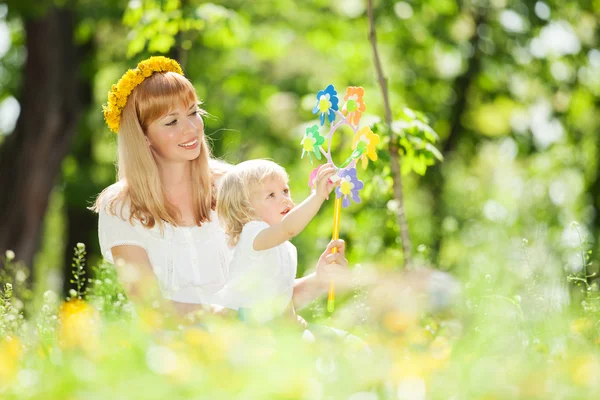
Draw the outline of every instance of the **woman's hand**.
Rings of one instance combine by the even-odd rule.
[[[352,288],[353,281],[352,274],[348,268],[348,262],[345,256],[345,242],[342,240],[332,240],[320,257],[315,272],[301,278],[296,279],[294,287],[293,301],[296,309],[301,309],[315,300],[320,296],[327,292],[330,282],[333,281],[337,288],[348,289]],[[333,248],[337,248],[337,252],[332,254]]]
[[[328,287],[329,283],[333,281],[337,286],[341,286],[342,288],[351,286],[351,273],[348,267],[348,261],[345,256],[345,242],[341,239],[336,240],[332,240],[321,255],[316,268],[317,281],[324,285],[324,287]],[[337,252],[332,254],[333,248],[337,248]]]

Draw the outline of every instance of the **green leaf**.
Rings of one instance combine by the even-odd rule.
[[[156,52],[161,53],[167,53],[171,48],[171,47],[175,45],[175,38],[172,36],[163,34],[159,34],[151,39],[148,45],[148,50],[152,53]]]
[[[443,161],[444,159],[443,155],[442,154],[433,144],[429,143],[428,142],[425,146],[425,149],[429,151],[434,157],[440,161]]]
[[[127,57],[130,58],[138,54],[143,51],[146,44],[146,37],[142,34],[138,32],[134,39],[130,41],[127,50]]]

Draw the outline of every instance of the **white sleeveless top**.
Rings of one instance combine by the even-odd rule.
[[[253,249],[254,238],[262,231],[270,226],[264,221],[252,221],[244,225],[238,242],[235,248],[229,270],[230,275],[227,283],[219,295],[224,306],[234,309],[247,308],[252,313],[250,317],[259,322],[266,322],[283,313],[292,299],[294,285],[297,269],[297,251],[294,245],[288,241],[269,249],[258,251]]]
[[[129,222],[129,205],[122,205],[124,221],[121,217],[121,208],[116,206],[117,215],[110,214],[107,208],[108,200],[114,197],[122,188],[123,183],[118,182],[109,187],[107,194],[99,212],[99,240],[102,254],[107,261],[114,263],[111,251],[112,247],[123,245],[139,246],[146,251],[164,297],[178,302],[200,304],[220,304],[221,302],[216,294],[224,285],[228,278],[228,269],[232,252],[226,244],[226,236],[220,226],[216,212],[211,212],[210,221],[194,227],[176,227],[165,223],[163,235],[157,225],[150,229],[145,228],[136,220],[133,225]]]

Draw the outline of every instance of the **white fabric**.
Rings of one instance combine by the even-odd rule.
[[[201,304],[221,304],[216,294],[224,286],[228,276],[228,268],[232,252],[226,244],[226,236],[219,224],[216,211],[211,213],[211,221],[195,227],[175,227],[165,223],[162,235],[157,224],[152,229],[146,229],[136,220],[132,226],[129,221],[129,207],[125,204],[116,209],[117,215],[110,215],[106,203],[122,189],[122,183],[116,183],[110,187],[99,212],[99,238],[102,254],[107,261],[114,263],[111,248],[121,245],[133,245],[145,249],[164,297],[179,302]],[[122,214],[125,219],[121,219],[121,207]]]
[[[297,266],[297,252],[295,247],[288,241],[270,249],[258,251],[254,250],[253,245],[256,236],[263,230],[270,226],[264,221],[251,221],[244,226],[238,243],[235,248],[229,270],[229,280],[221,293],[223,305],[232,309],[247,308],[252,309],[253,318],[262,321],[267,321],[281,314],[289,304],[292,298]]]

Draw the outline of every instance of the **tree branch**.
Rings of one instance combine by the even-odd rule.
[[[400,230],[405,267],[410,267],[412,262],[412,247],[405,210],[401,170],[401,163],[396,134],[391,130],[392,120],[392,116],[388,94],[387,80],[384,74],[379,55],[377,44],[376,31],[374,22],[373,7],[373,0],[368,0],[369,38],[373,52],[373,56],[379,83],[383,97],[385,109],[385,116],[387,133],[390,139],[389,144],[389,148],[391,160],[390,164],[393,181],[393,191],[395,200],[398,202],[398,209],[396,213],[397,224]]]

